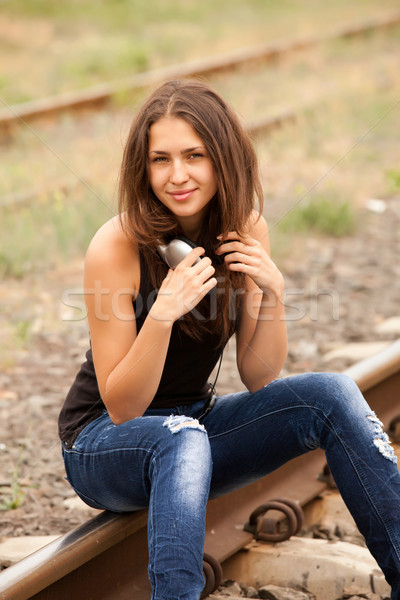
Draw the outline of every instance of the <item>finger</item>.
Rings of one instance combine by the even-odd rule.
[[[214,275],[215,271],[215,268],[211,265],[207,266],[198,276],[200,279],[200,280],[204,282]]]
[[[203,247],[199,246],[190,251],[186,257],[180,262],[178,266],[189,267],[194,265],[200,258],[205,252],[205,250]]]
[[[259,263],[258,258],[250,255],[238,252],[232,252],[224,257],[225,264],[230,264],[236,262],[242,263],[247,265],[256,267]]]
[[[245,234],[243,235],[239,235],[237,231],[233,231],[229,232],[225,233],[227,234],[222,234],[216,237],[222,242],[220,243],[222,243],[226,241],[235,240],[240,241],[246,244],[253,246],[260,245],[260,242],[249,235]]]
[[[210,258],[205,256],[204,257],[200,259],[197,263],[193,265],[193,271],[195,274],[199,274],[212,264],[212,262]]]
[[[201,289],[201,298],[202,298],[212,289],[217,286],[217,279],[213,277],[209,279],[203,284],[203,285]]]
[[[217,256],[218,255],[225,254],[230,252],[239,251],[244,251],[245,247],[245,245],[241,242],[235,240],[230,242],[228,241],[222,243],[216,251]]]
[[[207,293],[217,285],[217,278],[210,278],[205,282],[197,288],[197,293],[193,296],[191,296],[189,300],[184,303],[188,311],[197,305],[207,294]]]
[[[240,237],[237,231],[230,231],[228,232],[222,233],[216,237],[220,240],[232,239],[233,237],[238,238]]]
[[[241,272],[241,273],[249,275],[250,277],[254,275],[254,266],[241,262],[233,262],[227,264],[227,268],[231,271]]]
[[[217,255],[225,254],[235,252],[240,252],[244,254],[252,254],[258,248],[258,244],[248,244],[241,241],[234,241],[230,242],[226,242],[222,244],[216,251]]]

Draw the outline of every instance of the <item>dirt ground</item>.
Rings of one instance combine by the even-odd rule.
[[[66,290],[81,286],[81,263],[70,267],[21,281],[8,280],[0,293],[2,302],[10,312],[25,311],[25,317],[31,320],[33,334],[27,345],[16,351],[0,374],[0,502],[9,503],[13,493],[18,508],[0,510],[0,536],[63,534],[86,520],[98,511],[83,507],[65,481],[57,432],[57,416],[64,397],[82,360],[88,341],[87,325],[78,312],[63,302]],[[278,263],[286,278],[288,312],[289,354],[282,376],[313,370],[343,371],[355,358],[338,358],[328,361],[325,355],[334,347],[353,342],[393,341],[396,337],[395,332],[378,333],[376,328],[387,319],[400,314],[400,196],[385,199],[385,211],[381,213],[365,210],[362,225],[352,237],[338,239],[311,237],[293,240],[293,253]],[[219,393],[243,389],[234,366],[234,345],[231,341],[224,357],[223,366],[217,388]]]

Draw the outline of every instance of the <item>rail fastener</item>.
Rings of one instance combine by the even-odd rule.
[[[121,600],[142,600],[146,595],[150,596],[150,586],[147,574],[147,510],[120,515],[105,512],[0,573],[0,599],[5,600],[46,600],[50,598],[84,600],[105,600],[111,598]],[[256,506],[265,503],[268,498],[287,498],[302,506],[326,489],[326,484],[317,477],[325,465],[325,456],[321,449],[297,458],[261,480],[208,503],[207,516],[205,551],[221,564],[253,539],[253,534],[244,530],[243,526]],[[400,386],[400,339],[374,357],[365,359],[344,372],[356,381],[370,405],[386,426],[399,416],[398,390]]]

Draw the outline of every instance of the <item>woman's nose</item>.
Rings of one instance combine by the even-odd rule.
[[[173,163],[170,178],[171,183],[175,185],[179,185],[187,181],[189,177],[187,170],[183,161],[177,161]]]

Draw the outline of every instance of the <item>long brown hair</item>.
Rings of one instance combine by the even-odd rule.
[[[158,200],[151,188],[148,175],[149,132],[151,125],[166,116],[180,118],[187,122],[202,140],[212,163],[217,180],[218,191],[210,203],[200,236],[196,243],[204,247],[215,268],[218,281],[218,310],[212,316],[208,313],[210,301],[209,295],[196,307],[197,311],[186,315],[179,324],[191,337],[198,338],[206,331],[220,332],[220,343],[227,340],[228,333],[233,332],[240,302],[240,291],[245,283],[243,275],[229,271],[214,253],[218,243],[216,236],[229,231],[244,233],[252,213],[256,196],[261,214],[263,197],[255,151],[248,136],[235,113],[219,95],[205,84],[197,80],[182,80],[164,83],[150,95],[134,119],[125,147],[119,181],[119,213],[125,217],[120,220],[127,235],[137,242],[146,262],[152,284],[157,290],[166,274],[167,269],[157,252],[157,245],[183,234],[175,215]],[[199,312],[205,317],[200,320]]]

